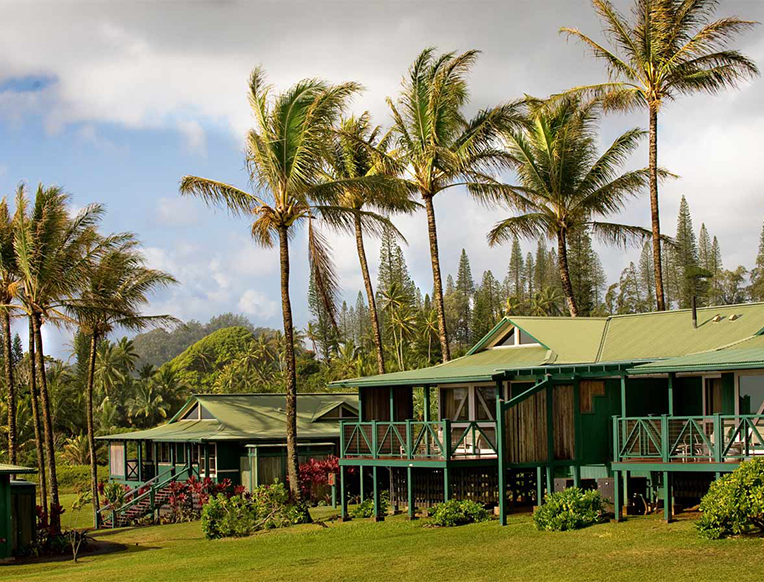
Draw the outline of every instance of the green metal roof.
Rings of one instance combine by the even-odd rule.
[[[735,344],[727,348],[661,360],[634,367],[629,371],[633,374],[658,373],[692,371],[713,371],[749,369],[757,369],[764,368],[764,336],[757,336]]]
[[[167,424],[146,430],[98,437],[103,440],[150,440],[166,442],[184,441],[261,440],[276,440],[285,438],[285,394],[226,394],[222,395],[194,395]],[[339,434],[339,424],[335,422],[316,422],[322,415],[338,406],[345,406],[357,411],[357,394],[322,393],[318,394],[297,394],[297,431],[299,438],[307,439],[324,438],[336,438]],[[197,402],[213,416],[215,420],[178,420]]]
[[[0,463],[0,474],[28,474],[35,473],[38,471],[35,469],[16,465],[6,464]]]
[[[400,385],[419,385],[489,381],[503,372],[536,373],[535,367],[553,374],[566,367],[575,366],[580,371],[590,364],[599,364],[620,370],[630,363],[637,370],[662,370],[669,358],[690,358],[674,361],[673,366],[713,366],[718,369],[753,367],[764,358],[764,302],[749,304],[698,308],[698,328],[693,327],[691,311],[685,310],[614,316],[603,318],[536,317],[512,316],[503,319],[462,358],[428,368],[339,381],[334,385],[365,387]],[[542,346],[489,347],[513,325],[523,330],[539,342]],[[638,365],[656,361],[655,366]]]

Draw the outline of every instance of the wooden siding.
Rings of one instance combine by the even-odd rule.
[[[385,387],[383,388],[362,388],[363,412],[363,421],[390,421],[390,388]],[[413,418],[413,396],[412,388],[403,386],[401,387],[393,387],[393,405],[395,417],[393,421],[403,421]]]
[[[580,380],[580,388],[579,409],[581,413],[590,413],[594,412],[594,396],[603,396],[605,393],[605,382],[602,380]]]
[[[559,385],[554,387],[553,408],[553,426],[554,448],[554,458],[557,460],[571,460],[575,458],[575,434],[574,387],[571,385]]]

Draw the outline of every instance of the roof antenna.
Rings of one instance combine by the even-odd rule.
[[[694,296],[693,294],[691,303],[692,311],[692,318],[693,328],[696,329],[697,327],[697,300],[695,294]]]

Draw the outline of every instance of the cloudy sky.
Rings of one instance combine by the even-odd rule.
[[[481,49],[482,55],[471,77],[471,111],[525,94],[542,96],[605,77],[601,65],[558,33],[560,26],[572,26],[598,37],[600,28],[587,0],[407,1],[136,2],[0,1],[0,193],[11,194],[19,182],[57,184],[71,192],[75,208],[96,200],[107,204],[106,231],[134,231],[143,240],[151,265],[172,272],[183,284],[154,298],[150,311],[203,320],[224,311],[242,312],[258,325],[280,326],[277,253],[256,248],[248,238],[247,223],[207,209],[200,201],[179,198],[177,184],[183,174],[195,174],[249,187],[243,159],[243,134],[253,124],[246,98],[246,81],[251,68],[262,63],[276,87],[284,88],[305,77],[359,81],[366,89],[351,105],[354,112],[370,111],[378,124],[390,123],[384,97],[397,95],[402,76],[421,48],[432,45],[444,50]],[[661,117],[660,163],[682,177],[662,188],[663,229],[672,234],[681,194],[689,201],[697,229],[702,221],[720,241],[726,266],[752,265],[764,212],[761,141],[764,130],[764,81],[757,79],[738,90],[715,97],[684,98],[667,106]],[[502,278],[507,268],[508,248],[488,249],[484,236],[499,215],[472,202],[466,193],[455,189],[435,198],[444,272],[455,272],[462,247],[468,252],[476,280],[487,268]],[[410,245],[405,252],[414,277],[425,292],[431,284],[423,213],[397,220]],[[362,285],[351,240],[338,236],[331,238],[346,297],[352,302]],[[298,325],[307,324],[304,237],[295,239],[292,291]],[[764,1],[724,0],[719,13],[764,21]],[[602,143],[631,127],[647,123],[643,115],[608,117],[602,124]],[[637,253],[598,248],[611,280]],[[764,27],[738,40],[738,46],[762,65],[764,58]],[[619,218],[627,223],[648,225],[649,205],[644,197]],[[53,353],[66,355],[66,335],[48,333]],[[631,160],[633,167],[647,164],[646,147]],[[371,243],[369,253],[375,260],[379,247]]]

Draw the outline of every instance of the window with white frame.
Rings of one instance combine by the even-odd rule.
[[[497,342],[493,344],[494,348],[512,347],[523,346],[537,346],[541,344],[523,329],[512,326]]]

